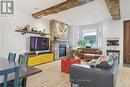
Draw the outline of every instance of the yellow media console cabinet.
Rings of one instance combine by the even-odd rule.
[[[28,65],[30,66],[34,66],[39,65],[45,63],[54,61],[53,54],[51,53],[45,53],[47,54],[42,54],[30,57],[29,56]]]

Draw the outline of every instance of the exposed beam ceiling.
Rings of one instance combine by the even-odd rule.
[[[120,18],[120,4],[119,0],[105,0],[108,8],[113,20],[120,20],[121,16]]]
[[[31,15],[35,18],[41,18],[42,16],[46,16],[51,14],[55,14],[59,12],[61,12],[69,9],[83,5],[93,1],[95,0],[68,0],[64,2],[59,4],[46,9],[36,13],[35,13]]]

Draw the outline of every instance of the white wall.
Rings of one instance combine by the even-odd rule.
[[[108,49],[115,50],[120,50],[120,63],[123,64],[123,21],[114,21],[110,19],[111,20],[105,20],[102,22],[103,26],[103,53],[106,54],[106,50],[110,50]],[[119,44],[121,44],[117,47],[108,47],[107,44],[106,38],[115,38],[113,37],[118,37],[119,39]]]
[[[17,11],[14,17],[2,17],[2,22],[1,26],[2,24],[1,32],[2,36],[1,36],[2,38],[1,43],[2,41],[1,46],[2,52],[0,56],[3,57],[7,58],[9,52],[23,53],[27,51],[29,51],[29,37],[31,36],[35,36],[32,34],[21,35],[21,33],[15,32],[16,28],[16,26],[20,26],[31,25],[31,27],[35,27],[39,29],[38,30],[44,31],[42,30],[45,29],[47,30],[45,31],[49,33],[50,32],[49,29],[49,20],[45,19],[42,19],[38,20],[31,17],[31,14],[20,11],[19,12]]]
[[[2,29],[1,22],[1,17],[0,20],[0,56],[1,54],[1,27]]]
[[[81,28],[80,26],[71,26],[69,30],[69,42],[71,47],[73,48],[77,48],[77,45],[78,37],[81,37],[80,33],[81,31],[80,32]]]
[[[124,34],[123,21],[128,20],[130,20],[130,17],[123,17],[125,18],[121,18],[121,20],[117,21],[110,20],[106,20],[102,22],[103,24],[103,41],[104,39],[103,44],[106,44],[106,38],[109,37],[119,37],[120,40],[119,43],[120,44],[118,48],[112,48],[115,49],[119,49],[120,51],[120,64],[123,65],[123,61],[124,57],[123,59],[124,53],[123,55],[124,49],[123,51],[124,47],[123,49],[124,43],[123,45],[124,36],[123,38]],[[106,49],[111,49],[109,48],[105,45],[103,45],[103,49],[104,53],[106,53]]]

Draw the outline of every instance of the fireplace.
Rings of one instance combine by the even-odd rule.
[[[67,52],[68,52],[69,48],[69,43],[67,42],[62,42],[64,41],[60,42],[62,41],[58,42],[55,44],[55,56],[56,60],[59,60],[65,57]]]
[[[110,56],[108,55],[113,55],[117,57],[118,59],[118,63],[120,63],[120,51],[118,50],[107,50],[107,55]]]
[[[59,44],[59,57],[63,57],[66,56],[66,44]]]

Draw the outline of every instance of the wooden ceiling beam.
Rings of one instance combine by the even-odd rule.
[[[52,14],[56,14],[56,13],[64,11],[69,9],[83,5],[93,1],[95,0],[68,0],[59,4],[46,9],[36,13],[35,13],[31,15],[35,18],[39,18],[43,16],[46,16]]]
[[[120,14],[120,1],[118,0],[105,0],[108,8],[113,20],[120,20],[121,19]]]

